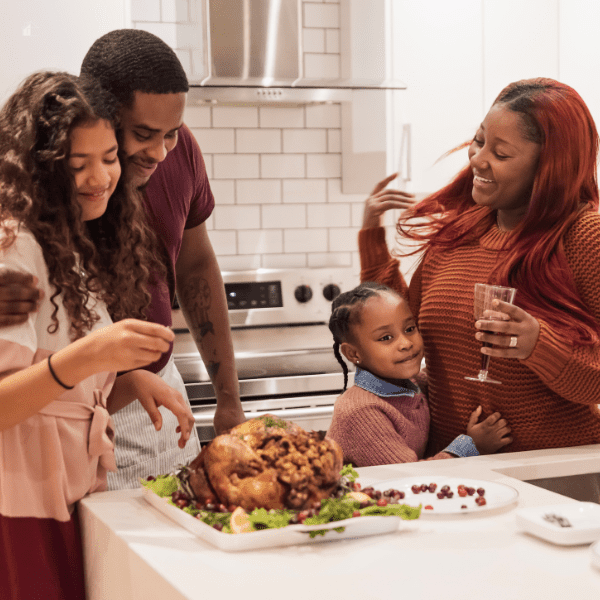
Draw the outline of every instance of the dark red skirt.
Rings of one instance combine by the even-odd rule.
[[[69,522],[62,522],[51,519],[0,517],[0,600],[85,600],[85,591],[82,548],[79,521],[76,511]]]

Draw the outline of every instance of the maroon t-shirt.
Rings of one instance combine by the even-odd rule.
[[[178,141],[176,146],[158,166],[145,190],[146,210],[150,226],[154,229],[169,258],[167,278],[150,287],[152,298],[151,304],[147,310],[148,320],[168,326],[172,325],[171,312],[175,291],[175,266],[181,246],[184,229],[194,228],[203,223],[210,215],[214,207],[214,199],[209,183],[203,158],[198,144],[185,124],[179,131]],[[173,347],[157,361],[145,368],[156,373],[166,365]]]

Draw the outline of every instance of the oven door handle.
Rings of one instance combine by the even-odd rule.
[[[269,410],[251,411],[245,411],[245,416],[249,419],[256,418],[266,414],[270,414],[283,419],[288,420],[324,417],[329,417],[333,415],[334,405],[327,405],[325,406]],[[213,426],[214,411],[201,413],[194,412],[195,426]]]

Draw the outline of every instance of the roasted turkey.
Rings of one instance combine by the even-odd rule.
[[[247,512],[256,508],[277,509],[287,508],[301,510],[313,506],[316,502],[329,497],[338,485],[343,464],[343,455],[339,445],[316,431],[308,432],[294,424],[270,415],[265,415],[236,426],[227,433],[213,439],[190,465],[188,470],[189,484],[199,502],[204,503],[211,499],[226,506],[242,506]]]

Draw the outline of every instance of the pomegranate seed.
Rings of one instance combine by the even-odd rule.
[[[357,510],[353,512],[352,517],[360,517],[361,515],[360,511]]]
[[[460,497],[464,497],[467,496],[467,492],[465,488],[461,489],[459,488],[457,491],[457,492]]]
[[[388,502],[385,498],[379,498],[377,501],[377,505],[381,507],[383,507],[387,506]]]

